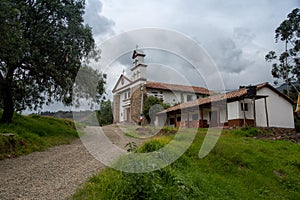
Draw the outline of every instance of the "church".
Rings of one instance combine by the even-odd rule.
[[[240,127],[244,126],[267,127],[277,127],[294,129],[293,101],[268,83],[262,83],[255,85],[240,88],[236,90],[226,93],[216,93],[205,88],[201,87],[166,83],[151,81],[147,79],[147,65],[144,60],[146,54],[140,49],[135,49],[132,54],[133,64],[129,78],[123,74],[120,75],[112,91],[113,95],[113,105],[114,123],[133,123],[138,124],[142,118],[143,105],[148,96],[154,96],[160,99],[164,103],[168,103],[171,107],[157,114],[154,124],[161,126],[165,125],[176,127],[198,128],[219,127]]]
[[[147,67],[148,67],[145,63],[144,59],[146,55],[141,49],[135,49],[132,54],[133,64],[132,68],[130,70],[132,76],[128,77],[123,74],[121,74],[114,87],[112,91],[113,95],[113,105],[114,123],[122,123],[124,122],[139,123],[143,107],[143,104],[148,96],[154,96],[160,99],[164,103],[171,105],[171,106],[195,100],[201,98],[203,98],[210,95],[210,91],[207,89],[202,87],[173,84],[151,81],[147,79]]]

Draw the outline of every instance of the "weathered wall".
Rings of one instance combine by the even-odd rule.
[[[293,108],[291,104],[282,97],[280,96],[276,93],[268,88],[263,88],[257,91],[258,95],[268,95],[267,100],[267,107],[269,119],[269,126],[272,127],[290,128],[294,128],[294,123]],[[266,127],[266,117],[264,99],[260,99],[256,101],[256,116],[257,126],[264,127]]]
[[[141,85],[139,85],[134,88],[133,87],[131,94],[132,92],[131,99],[131,118],[133,122],[138,123],[140,119],[141,107],[141,97],[142,99],[141,93],[142,95],[141,89]],[[144,87],[144,97],[143,102],[145,102],[146,98],[146,90]]]
[[[120,105],[120,95],[114,95],[113,98],[113,111],[114,123],[118,123],[119,121]]]

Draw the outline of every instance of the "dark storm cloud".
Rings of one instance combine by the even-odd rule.
[[[113,32],[112,27],[115,25],[114,21],[111,20],[102,15],[101,14],[103,5],[101,1],[99,0],[87,0],[86,3],[85,13],[84,18],[85,22],[91,26],[92,28],[93,33],[95,36],[98,35],[112,34]]]
[[[221,71],[229,73],[240,73],[252,65],[253,65],[253,61],[249,60],[245,55],[243,48],[240,47],[233,39],[228,37],[229,38],[220,38],[216,40],[212,46],[208,49],[210,53],[211,56]]]

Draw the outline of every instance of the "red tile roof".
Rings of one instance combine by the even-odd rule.
[[[166,113],[177,110],[182,109],[190,108],[198,106],[203,105],[209,104],[213,102],[229,101],[233,101],[247,95],[247,88],[242,88],[234,91],[222,94],[219,94],[196,100],[184,103],[168,108],[168,109],[158,113],[159,114]],[[256,85],[257,89],[258,90],[264,87],[267,87],[277,93],[291,103],[293,103],[293,102],[290,98],[283,94],[273,87],[267,83],[263,83]]]
[[[208,95],[214,93],[203,87],[191,86],[184,85],[172,84],[157,82],[147,81],[145,86],[148,88],[157,89],[167,90],[174,91],[190,92],[199,94],[203,94]]]

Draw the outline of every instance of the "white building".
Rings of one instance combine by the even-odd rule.
[[[174,106],[164,111],[160,112],[157,116],[156,123],[164,123],[171,126],[179,127],[213,127],[217,126],[240,127],[245,125],[261,127],[271,127],[294,128],[293,104],[294,102],[289,98],[267,83],[263,83],[255,86],[246,87],[224,94],[219,94]],[[165,119],[165,115],[167,115],[167,121],[164,122],[160,119]]]
[[[170,84],[151,81],[147,80],[147,66],[144,62],[145,55],[143,51],[136,49],[133,53],[132,57],[133,61],[133,66],[131,69],[131,74],[130,78],[125,76],[124,74],[121,74],[114,87],[112,91],[113,96],[114,123],[127,122],[133,122],[138,123],[140,119],[140,114],[142,113],[142,109],[143,103],[148,96],[155,96],[159,98],[163,102],[172,105],[191,101],[208,96],[211,92],[207,89],[202,87],[180,85],[176,84]]]

